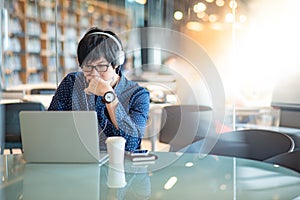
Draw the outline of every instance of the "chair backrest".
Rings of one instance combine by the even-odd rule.
[[[170,144],[170,151],[176,151],[188,145],[205,137],[206,134],[209,129],[210,125],[212,125],[211,121],[212,117],[212,108],[207,106],[195,105],[174,105],[170,106],[167,106],[163,108],[161,119],[161,127],[159,135],[159,140],[161,143]]]
[[[285,167],[289,168],[296,171],[300,173],[300,149],[290,152],[287,152],[270,158],[263,161],[265,162],[273,164],[277,164],[282,166]]]
[[[20,111],[29,110],[41,110],[41,111],[45,110],[45,108],[43,104],[39,102],[19,102],[17,103],[12,103],[2,104],[3,107],[4,105],[5,125],[4,123],[5,129],[5,139],[4,144],[6,149],[8,149],[17,148],[22,149],[22,145],[20,127],[19,113]]]
[[[237,157],[258,160],[262,161],[269,158],[286,152],[290,152],[294,150],[294,142],[292,138],[286,134],[275,131],[256,129],[248,129],[246,130],[240,130],[228,132],[221,134],[217,142],[210,152],[210,154]]]
[[[5,135],[4,126],[5,122],[4,117],[4,107],[0,105],[0,154],[3,154],[4,150],[4,141]]]

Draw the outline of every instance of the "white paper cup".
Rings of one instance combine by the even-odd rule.
[[[126,182],[124,170],[124,165],[122,164],[110,164],[108,171],[107,184],[108,187],[111,188],[121,188],[125,187],[127,183]]]
[[[124,162],[124,158],[125,144],[126,140],[122,137],[118,136],[111,136],[113,137],[108,137],[106,140],[107,147],[107,151],[109,156],[109,163],[112,164],[123,164]]]

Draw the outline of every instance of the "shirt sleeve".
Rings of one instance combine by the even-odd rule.
[[[132,151],[138,148],[144,135],[145,130],[148,118],[150,100],[150,96],[148,91],[144,88],[140,88],[132,97],[130,102],[129,111],[128,113],[124,108],[125,106],[120,101],[116,109],[116,119],[118,124],[119,130],[119,134],[125,138],[127,142],[126,141],[126,146],[125,151]]]
[[[72,93],[73,87],[73,83],[71,75],[67,75],[62,81],[58,87],[53,97],[49,107],[48,110],[58,111],[67,110],[72,110],[72,103],[70,103],[71,99],[70,97]]]

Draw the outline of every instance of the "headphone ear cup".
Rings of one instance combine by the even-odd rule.
[[[116,62],[118,66],[124,64],[125,60],[125,55],[124,51],[118,51],[117,54]]]

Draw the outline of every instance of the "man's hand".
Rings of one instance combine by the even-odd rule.
[[[93,94],[98,96],[102,96],[106,93],[105,92],[113,90],[111,86],[110,85],[110,81],[105,81],[98,77],[95,77],[89,80],[89,84],[87,88],[84,89],[85,93],[89,95]]]

